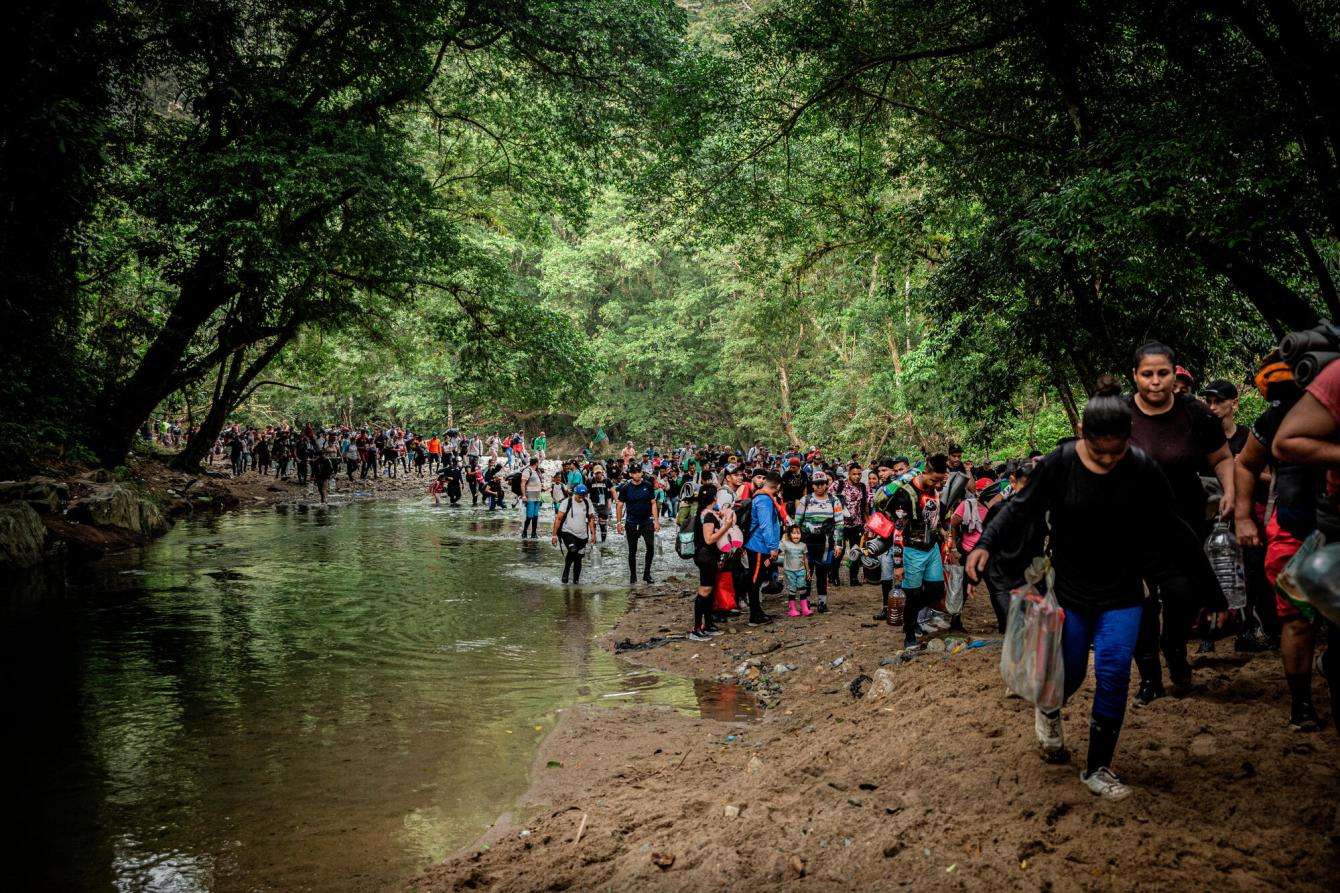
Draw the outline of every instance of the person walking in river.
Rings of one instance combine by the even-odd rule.
[[[523,496],[525,509],[523,525],[522,538],[538,536],[538,526],[539,514],[543,484],[542,476],[538,464],[538,458],[532,457],[527,465],[521,472],[520,488]]]
[[[577,485],[570,496],[556,507],[551,542],[555,545],[562,541],[565,552],[562,582],[578,584],[580,580],[584,550],[594,537],[596,524],[586,485]],[[537,462],[533,456],[531,462]]]
[[[616,532],[625,532],[628,545],[629,586],[637,584],[637,555],[639,539],[643,542],[645,550],[642,579],[646,583],[653,583],[650,572],[654,554],[655,534],[660,529],[658,504],[654,485],[645,479],[641,465],[634,465],[630,471],[630,479],[619,486],[616,491]]]

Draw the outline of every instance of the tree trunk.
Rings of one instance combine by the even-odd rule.
[[[790,445],[797,449],[801,448],[802,444],[796,433],[792,423],[792,416],[790,390],[788,374],[785,364],[779,362],[777,366],[779,377],[781,413],[780,418],[783,429]]]
[[[1320,320],[1316,309],[1307,301],[1278,280],[1264,267],[1239,250],[1207,242],[1198,242],[1192,246],[1200,255],[1208,268],[1225,276],[1254,305],[1276,337],[1281,337],[1289,331],[1316,326]]]
[[[141,359],[134,373],[121,385],[104,394],[105,412],[94,449],[104,467],[114,467],[123,463],[132,445],[135,432],[166,395],[164,387],[178,367],[195,334],[233,292],[222,259],[213,253],[200,256],[184,282],[180,295],[167,321]]]
[[[277,337],[243,370],[242,365],[246,351],[245,347],[234,353],[225,379],[200,428],[174,460],[171,465],[183,471],[199,471],[202,462],[223,429],[229,416],[252,392],[249,388],[252,383],[296,333],[296,324],[291,324]]]

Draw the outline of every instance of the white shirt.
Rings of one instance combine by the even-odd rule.
[[[570,501],[565,501],[559,505],[559,510],[566,512],[560,527],[561,531],[583,538],[587,538],[589,534],[590,502],[584,499],[580,500],[574,496]]]

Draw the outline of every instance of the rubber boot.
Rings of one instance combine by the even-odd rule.
[[[800,602],[800,609],[801,615],[806,617],[811,616],[812,612],[808,604],[808,600],[803,598]]]
[[[796,602],[793,598],[788,601],[788,616],[793,618],[800,616],[800,614],[796,606]]]

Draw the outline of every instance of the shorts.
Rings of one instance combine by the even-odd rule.
[[[540,500],[527,498],[524,503],[525,507],[525,515],[526,519],[539,518]]]
[[[784,570],[786,588],[788,596],[797,597],[803,596],[808,594],[808,583],[805,570]]]
[[[708,555],[701,558],[695,555],[694,562],[699,574],[699,588],[715,588],[719,573],[719,562],[715,556]],[[716,547],[709,547],[714,551]]]
[[[1267,521],[1266,530],[1267,541],[1265,563],[1265,575],[1267,581],[1274,591],[1277,614],[1282,622],[1300,617],[1299,607],[1277,589],[1275,584],[1278,577],[1301,546],[1302,541],[1288,531],[1279,526],[1274,515]]]
[[[944,582],[944,569],[940,549],[934,548],[924,551],[904,546],[902,555],[904,571],[904,578],[901,589],[920,589],[926,582]]]

